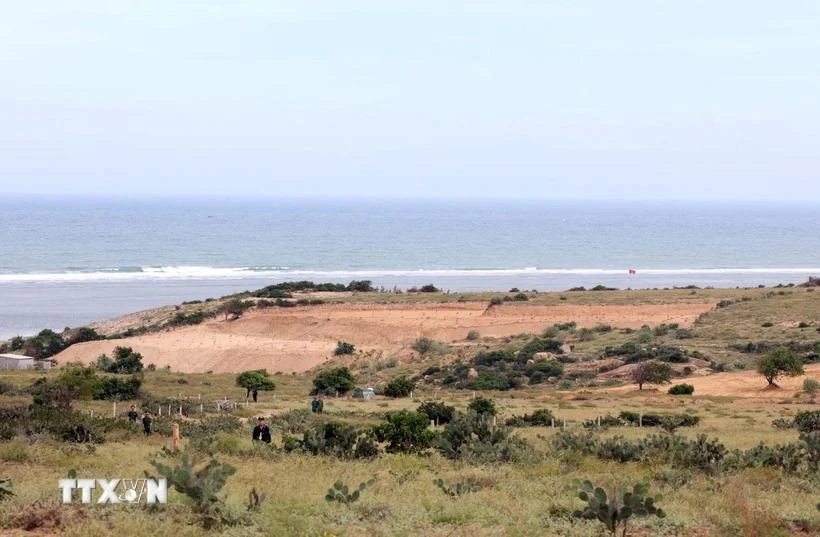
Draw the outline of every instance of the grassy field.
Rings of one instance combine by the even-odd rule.
[[[679,427],[673,435],[691,441],[702,435],[718,440],[729,450],[749,450],[762,443],[768,446],[799,443],[798,430],[772,427],[773,419],[791,419],[797,412],[819,409],[811,397],[786,397],[672,396],[662,390],[613,389],[605,386],[559,389],[554,385],[538,385],[510,391],[479,393],[420,385],[411,398],[358,401],[347,398],[326,398],[324,416],[307,415],[303,428],[328,419],[361,427],[380,423],[386,411],[415,410],[423,400],[440,400],[464,412],[474,396],[491,397],[499,409],[496,423],[540,409],[552,411],[558,426],[516,428],[511,432],[529,446],[507,462],[484,462],[479,458],[450,459],[433,449],[422,454],[386,453],[365,460],[283,451],[283,431],[296,410],[308,410],[312,375],[272,375],[276,392],[260,392],[259,403],[247,403],[232,374],[183,374],[163,369],[144,373],[142,390],[156,400],[179,399],[191,403],[191,417],[180,420],[183,449],[205,464],[210,455],[237,468],[219,494],[224,500],[223,525],[207,531],[199,524],[188,497],[171,490],[168,505],[155,509],[144,506],[60,505],[57,481],[74,469],[79,477],[134,478],[156,473],[149,461],[177,464],[181,455],[169,453],[171,417],[164,408],[156,424],[160,432],[146,438],[137,427],[114,427],[100,444],[71,444],[37,433],[0,442],[0,479],[10,477],[15,495],[0,502],[0,535],[57,534],[84,536],[132,535],[409,536],[605,536],[602,523],[572,517],[584,504],[567,488],[575,479],[588,480],[607,489],[646,482],[668,516],[631,520],[628,535],[777,536],[820,535],[820,475],[773,466],[704,469],[654,459],[621,463],[578,451],[557,449],[553,439],[567,431],[584,435],[583,421],[622,412],[695,414],[701,421],[694,427]],[[732,347],[762,341],[810,343],[818,340],[818,294],[798,289],[627,291],[537,294],[531,302],[604,301],[698,300],[733,301],[700,317],[685,340],[671,332],[653,337],[653,343],[681,345],[739,369],[750,367],[757,356]],[[60,372],[0,372],[0,384],[12,388],[0,397],[0,408],[29,404],[32,398],[23,390],[40,377],[55,378]],[[431,361],[354,364],[352,371],[374,387],[399,374],[415,374]],[[203,408],[206,420],[213,416],[218,400],[238,402],[231,414],[243,420],[238,430],[195,432]],[[576,343],[577,356],[594,360],[605,347],[621,344],[635,335],[613,330]],[[615,439],[637,441],[651,435],[670,436],[657,428],[624,426],[592,431],[598,442]],[[352,487],[375,476],[376,480],[350,505],[325,501],[326,490],[338,480]],[[273,447],[252,445],[249,434],[257,416],[269,417],[273,430]],[[73,407],[84,415],[111,418],[114,404],[108,401],[76,401]],[[439,478],[450,487],[467,482],[479,490],[450,497],[433,483]],[[391,300],[459,300],[456,295],[386,295]],[[251,488],[268,495],[258,511],[247,511],[246,503]],[[130,402],[118,402],[116,419],[122,422]],[[361,301],[382,299],[377,295],[357,295],[345,300]]]

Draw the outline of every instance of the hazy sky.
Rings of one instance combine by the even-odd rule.
[[[34,193],[277,196],[450,196],[807,199],[820,201],[820,1],[704,1],[404,1],[124,1],[40,0],[4,3],[0,23],[0,193]]]

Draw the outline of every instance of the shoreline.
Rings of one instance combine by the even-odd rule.
[[[0,294],[11,307],[0,309],[0,341],[16,336],[32,336],[46,327],[59,332],[66,327],[77,327],[107,320],[139,311],[177,304],[192,300],[203,300],[260,288],[275,282],[309,279],[315,282],[350,283],[352,277],[320,278],[303,273],[303,277],[273,279],[269,277],[198,279],[144,279],[93,281],[0,282]],[[643,290],[690,287],[724,289],[767,287],[802,283],[817,273],[806,269],[805,273],[760,272],[746,273],[656,274],[642,272],[630,277],[625,271],[615,274],[588,274],[523,271],[516,274],[433,275],[428,273],[404,273],[384,278],[372,278],[373,286],[389,291],[395,288],[402,290],[431,283],[446,292],[506,292],[512,288],[545,292],[562,292],[578,286],[589,288],[599,285],[621,289]]]

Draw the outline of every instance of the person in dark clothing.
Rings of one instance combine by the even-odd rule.
[[[252,392],[252,397],[254,402],[257,402],[258,393],[257,389],[254,389]]]
[[[270,430],[265,422],[264,418],[260,417],[259,416],[257,426],[253,429],[252,438],[253,441],[261,441],[270,444],[271,442],[271,437]]]
[[[311,409],[313,413],[318,413],[319,409],[319,402],[318,398],[314,397],[314,398],[311,402]]]
[[[323,410],[324,404],[323,399],[320,397],[318,401],[318,412],[319,414],[323,414]]]
[[[142,422],[144,430],[144,435],[150,435],[152,431],[151,430],[152,419],[151,415],[147,412],[145,412],[142,417]]]
[[[130,410],[127,414],[129,421],[129,422],[136,423],[139,416],[135,405],[132,405]]]

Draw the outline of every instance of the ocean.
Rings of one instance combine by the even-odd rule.
[[[283,281],[308,279],[321,283],[368,279],[377,287],[405,289],[430,283],[449,291],[528,289],[557,290],[600,284],[621,288],[658,288],[689,285],[727,287],[798,283],[820,273],[820,203],[687,203],[514,200],[202,200],[52,199],[16,197],[0,201],[0,338],[33,334],[44,328],[61,329],[161,305],[219,296]]]

